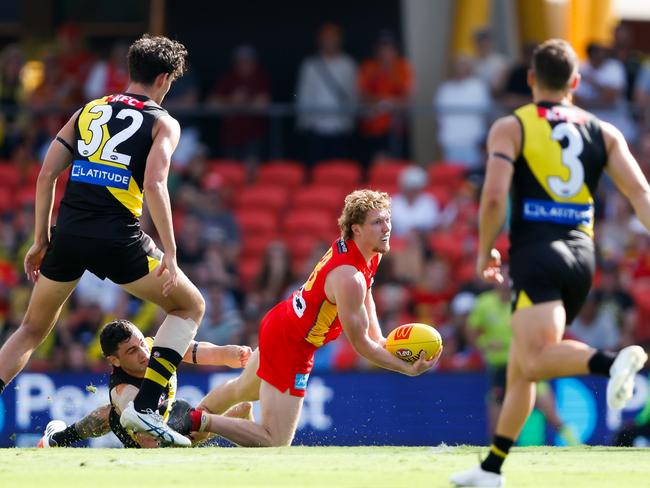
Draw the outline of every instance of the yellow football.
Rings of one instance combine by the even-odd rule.
[[[418,359],[421,351],[425,351],[427,359],[430,359],[436,355],[440,349],[442,344],[442,340],[440,335],[436,329],[428,325],[420,323],[410,323],[398,327],[389,333],[385,346],[387,350],[402,360],[409,362],[413,362]]]

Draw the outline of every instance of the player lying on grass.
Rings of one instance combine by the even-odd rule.
[[[359,190],[347,195],[339,224],[342,233],[316,266],[305,284],[288,299],[279,303],[262,319],[259,334],[259,345],[241,375],[210,392],[197,408],[205,410],[193,423],[193,430],[206,430],[217,434],[241,446],[252,447],[281,446],[290,445],[294,437],[316,349],[335,339],[344,331],[349,341],[359,354],[380,367],[411,376],[422,374],[435,364],[439,355],[427,359],[423,353],[415,363],[406,363],[384,349],[385,341],[378,322],[371,286],[382,255],[388,252],[391,228],[390,213],[390,202],[388,194],[369,190]],[[260,399],[261,423],[209,414],[221,414],[238,403]]]
[[[119,421],[120,415],[125,407],[137,394],[146,371],[151,352],[151,338],[145,338],[138,328],[128,320],[118,320],[109,323],[103,328],[99,338],[103,353],[113,368],[109,381],[109,394],[110,404],[98,408],[82,419],[67,427],[64,422],[57,420],[51,421],[46,428],[44,435],[38,443],[38,447],[65,447],[91,437],[101,437],[112,430],[125,447],[158,447],[158,441],[149,435],[142,433],[132,433],[123,428]],[[195,364],[219,366],[224,365],[233,368],[240,368],[246,366],[252,350],[246,346],[231,345],[219,346],[206,342],[193,341],[182,361]],[[175,372],[162,396],[158,412],[174,429],[186,435],[190,433],[189,427],[190,417],[188,413],[192,408],[187,402],[175,399],[177,382]],[[249,416],[250,404],[234,406],[227,415]]]

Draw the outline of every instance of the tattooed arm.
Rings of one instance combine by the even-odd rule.
[[[79,436],[83,439],[99,437],[108,434],[111,430],[109,423],[109,414],[111,406],[109,405],[105,405],[100,407],[99,407],[74,424],[76,430]]]

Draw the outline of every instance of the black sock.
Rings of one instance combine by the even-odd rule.
[[[79,436],[74,423],[62,431],[56,433],[51,436],[51,440],[55,442],[57,447],[67,447],[75,443],[84,440]]]
[[[485,460],[481,463],[481,467],[483,470],[499,474],[501,473],[501,467],[507,456],[510,449],[514,442],[513,440],[508,438],[497,435],[495,435],[488,455]]]
[[[594,374],[605,376],[609,377],[609,371],[614,361],[616,354],[614,353],[597,350],[595,354],[589,359],[588,364],[589,371]]]
[[[172,349],[163,347],[153,347],[147,369],[138,394],[134,400],[134,408],[138,411],[143,412],[148,409],[155,410],[158,408],[158,404],[160,397],[167,385],[177,366],[182,359],[181,355]]]
[[[0,393],[1,395],[4,390],[6,386],[5,382],[1,379],[0,380]]]

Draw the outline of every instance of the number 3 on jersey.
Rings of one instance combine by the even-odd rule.
[[[116,118],[123,120],[130,117],[132,123],[105,141],[100,156],[100,160],[111,163],[117,163],[128,166],[132,156],[115,151],[117,146],[128,139],[135,134],[142,124],[144,119],[142,113],[134,109],[126,108],[121,110],[117,113]],[[77,140],[77,151],[83,156],[89,158],[99,150],[104,140],[105,126],[111,118],[113,114],[113,108],[109,105],[96,105],[89,109],[87,113],[100,115],[92,119],[88,125],[87,129],[90,133],[90,141],[87,142],[83,139]]]
[[[584,148],[583,140],[579,132],[573,124],[563,122],[555,126],[551,133],[551,138],[556,141],[561,142],[565,137],[567,140],[567,146],[562,149],[562,164],[569,169],[569,178],[566,180],[559,176],[550,176],[546,179],[550,188],[559,198],[570,198],[578,194],[582,188],[584,183],[584,167],[579,157]]]

